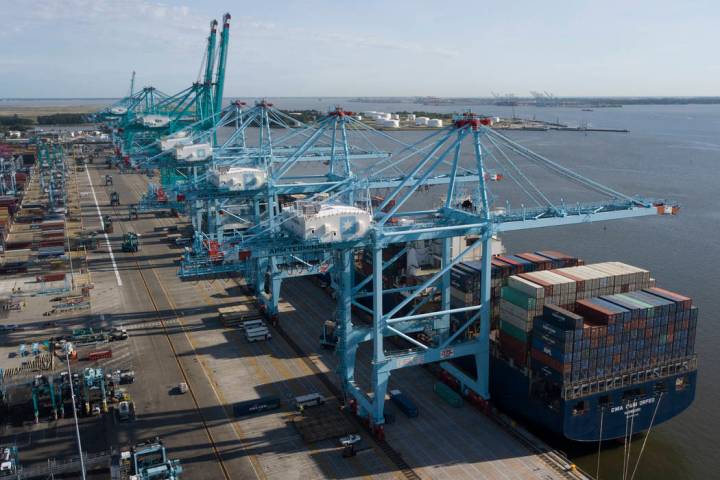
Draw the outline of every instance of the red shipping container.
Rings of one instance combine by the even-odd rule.
[[[36,275],[36,281],[40,282],[42,281],[47,282],[56,281],[60,281],[65,280],[66,274],[67,273],[56,273],[52,274]]]
[[[93,361],[101,359],[110,358],[112,357],[112,351],[110,350],[101,350],[99,351],[94,351],[89,353],[87,358],[89,361]]]
[[[522,253],[516,254],[517,257],[527,260],[535,264],[537,270],[545,270],[551,268],[551,260],[547,258],[530,252]]]

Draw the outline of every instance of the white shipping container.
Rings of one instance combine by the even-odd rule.
[[[545,293],[544,288],[537,284],[517,276],[512,276],[508,278],[508,286],[520,291],[531,297],[536,298],[540,298],[544,297]]]

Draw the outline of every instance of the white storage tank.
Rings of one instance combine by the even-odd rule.
[[[398,120],[400,119],[400,115],[398,114],[392,114],[391,117],[392,120]]]
[[[427,117],[422,116],[416,118],[415,121],[416,126],[427,126],[430,119]]]
[[[383,126],[387,128],[399,128],[399,120],[395,119],[391,119],[393,120],[385,120]]]
[[[440,119],[430,119],[427,124],[430,127],[442,127],[443,125],[443,121]]]
[[[407,121],[412,122],[414,122],[416,119],[416,115],[414,114],[408,114],[407,117]]]
[[[219,188],[226,189],[233,191],[241,191],[258,189],[264,186],[266,182],[266,174],[264,170],[255,168],[245,167],[232,167],[228,168],[209,171],[208,178],[209,183]]]
[[[153,128],[161,128],[167,126],[170,122],[170,117],[163,115],[145,115],[137,117],[137,120],[140,124],[146,127]]]
[[[355,115],[353,118],[358,121],[362,121],[363,117],[362,115]]]
[[[174,147],[175,159],[193,162],[191,161],[200,161],[205,160],[212,155],[212,146],[208,143],[199,143],[201,144],[177,145]]]
[[[315,202],[299,202],[293,207],[284,209],[282,214],[285,219],[281,227],[304,240],[314,240],[325,243],[356,240],[363,237],[369,229],[371,224],[371,214],[354,206],[340,205],[328,205]]]

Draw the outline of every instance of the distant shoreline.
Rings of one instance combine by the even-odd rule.
[[[368,103],[404,103],[419,104],[458,105],[468,104],[506,106],[534,106],[538,107],[559,106],[584,106],[589,105],[604,106],[647,105],[720,104],[720,96],[602,96],[534,97],[516,96],[509,94],[504,96],[488,97],[483,96],[471,97],[465,96],[451,97],[429,96],[409,96],[405,97],[391,96],[327,96],[323,97],[305,96],[266,96],[266,98],[281,99],[340,99],[353,102]],[[0,99],[0,109],[13,108],[45,108],[43,107],[28,107],[17,105],[12,106],[5,103],[18,102],[71,102],[76,101],[83,102],[83,106],[105,106],[121,99],[116,97],[8,97]],[[238,98],[256,98],[228,96],[224,98],[225,103]]]

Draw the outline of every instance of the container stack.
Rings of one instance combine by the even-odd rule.
[[[545,305],[542,316],[534,321],[531,337],[531,369],[537,376],[548,377],[559,383],[578,382],[623,374],[638,369],[659,367],[666,363],[694,355],[694,341],[696,332],[698,313],[690,298],[666,290],[652,287],[644,290],[579,300],[576,304],[574,313],[553,305]]]
[[[617,309],[622,307],[611,303],[607,306],[605,296],[622,294],[656,286],[649,271],[619,262],[606,262],[590,265],[579,265],[548,270],[528,271],[507,277],[506,285],[501,289],[499,324],[499,347],[502,354],[521,369],[538,362],[555,367],[554,372],[569,381],[610,373],[613,358],[618,361],[621,357],[605,357],[605,350],[596,351],[598,345],[614,341],[614,321],[608,322],[607,314],[618,314]],[[566,255],[553,251],[550,266],[567,264]],[[538,329],[537,319],[545,319],[549,328],[557,330],[555,337]],[[593,305],[604,308],[607,316],[587,314]],[[568,349],[558,348],[570,339],[585,342]],[[589,350],[576,359],[571,354],[582,349],[584,344]],[[548,350],[538,348],[543,340]],[[581,326],[574,314],[580,315]],[[544,341],[542,335],[549,335]],[[554,313],[554,318],[547,319]]]
[[[520,287],[519,293],[506,291],[510,298],[507,303],[499,301],[510,279],[514,277],[515,287],[524,283],[517,279],[523,275],[535,272],[539,275],[544,275],[548,269],[559,267],[574,267],[585,263],[580,259],[560,252],[540,251],[522,253],[514,255],[500,255],[492,258],[491,287],[492,310],[491,315],[491,329],[495,330],[501,327],[500,319],[505,315],[508,320],[507,328],[516,333],[515,337],[525,342],[525,336],[512,329],[511,324],[526,333],[531,329],[533,317],[542,312],[543,300],[536,301],[544,296],[544,290],[537,285],[525,282],[527,288]],[[451,271],[451,288],[452,304],[453,308],[471,305],[478,305],[480,301],[481,275],[481,261],[469,261],[457,264]],[[555,275],[551,277],[558,283],[573,283],[565,277]],[[452,316],[458,323],[468,319],[470,314]],[[534,314],[528,314],[527,310],[533,310]],[[537,303],[539,310],[534,312]],[[514,340],[508,339],[509,344]]]
[[[9,196],[0,196],[0,245],[4,252],[6,238],[10,228],[11,223],[17,207],[17,198],[13,196]]]

